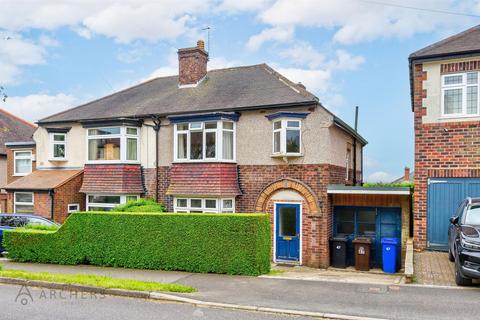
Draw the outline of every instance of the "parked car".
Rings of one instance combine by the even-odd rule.
[[[450,224],[448,233],[449,243],[449,260],[455,263],[455,280],[458,285],[462,286],[471,285],[472,279],[476,279],[480,278],[480,198],[467,198],[461,202],[454,216],[450,218]]]
[[[57,225],[56,223],[42,217],[34,215],[20,214],[0,214],[0,255],[4,250],[2,243],[3,239],[3,230],[9,230],[21,227],[28,225],[43,225],[48,226]]]

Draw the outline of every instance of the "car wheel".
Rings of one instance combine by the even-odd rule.
[[[454,254],[453,254],[451,250],[451,246],[449,246],[448,253],[448,258],[450,262],[454,262],[455,260]]]
[[[455,281],[458,286],[470,286],[472,283],[472,279],[467,278],[463,277],[460,271],[460,266],[459,259],[455,259],[457,260],[455,264]]]

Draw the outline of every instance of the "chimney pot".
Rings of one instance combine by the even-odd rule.
[[[203,40],[198,40],[197,43],[197,47],[201,49],[205,49],[205,44]]]
[[[409,167],[405,167],[404,172],[404,181],[406,182],[410,182],[410,169]]]

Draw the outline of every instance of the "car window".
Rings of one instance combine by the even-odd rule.
[[[465,221],[464,223],[466,224],[475,225],[480,225],[480,205],[472,205],[466,212]]]
[[[464,199],[464,202],[463,200],[459,206],[456,211],[455,216],[459,217],[459,220],[462,220],[462,215],[464,211],[465,206],[467,202]]]
[[[14,227],[23,227],[27,225],[28,223],[29,218],[27,217],[22,217],[16,216],[18,217],[14,217]]]
[[[0,226],[9,227],[15,227],[15,222],[14,217],[10,216],[4,216],[0,217]]]
[[[28,218],[28,224],[46,225],[50,225],[53,224],[48,221],[42,219],[36,218],[30,218],[32,217]]]

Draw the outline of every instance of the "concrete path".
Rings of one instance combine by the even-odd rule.
[[[189,273],[103,268],[88,266],[68,266],[29,264],[22,264],[0,261],[7,268],[65,273],[84,273],[107,274],[116,277],[179,283],[196,287],[200,292],[182,295],[203,301],[255,306],[351,315],[368,317],[394,319],[477,319],[480,312],[480,304],[478,304],[480,289],[448,289],[440,287],[425,287],[413,285],[391,285],[298,280],[247,277],[207,274],[193,274]]]

